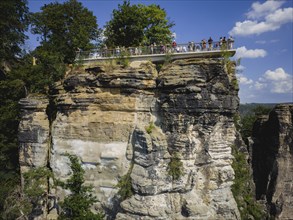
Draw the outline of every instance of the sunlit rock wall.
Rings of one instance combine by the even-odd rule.
[[[234,177],[234,172],[231,166],[232,161],[231,148],[236,139],[236,131],[232,117],[237,113],[239,101],[234,69],[228,71],[221,59],[187,59],[165,64],[158,74],[154,64],[147,62],[135,62],[125,68],[117,66],[99,65],[83,70],[73,72],[56,86],[50,97],[50,102],[55,108],[55,114],[51,114],[51,123],[47,122],[46,127],[50,142],[48,150],[44,152],[43,158],[34,158],[31,151],[23,156],[23,161],[29,158],[38,166],[49,166],[55,177],[64,180],[70,176],[69,160],[66,154],[74,154],[79,157],[85,170],[86,183],[93,185],[98,201],[94,208],[103,208],[110,218],[125,219],[239,219],[239,212],[231,191]],[[129,171],[134,195],[122,201],[117,192],[117,181]],[[171,158],[177,156],[183,164],[182,173],[179,179],[173,179],[167,171]],[[61,201],[66,192],[58,188],[49,190],[51,194],[57,194]],[[23,117],[22,124],[38,124],[38,120],[25,121],[29,117]],[[20,135],[20,139],[25,152],[26,139]],[[40,148],[44,141],[40,137],[40,142],[36,141]],[[20,126],[20,133],[26,131]],[[35,115],[32,111],[27,114]]]

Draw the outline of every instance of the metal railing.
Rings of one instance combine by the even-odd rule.
[[[133,56],[156,55],[161,54],[184,53],[196,52],[209,51],[214,51],[229,50],[233,49],[234,45],[234,41],[222,42],[217,41],[212,43],[202,43],[204,42],[196,43],[191,42],[183,44],[171,45],[170,44],[164,45],[154,45],[146,46],[130,47],[126,48],[122,47],[118,47],[114,49],[103,48],[101,49],[94,49],[90,51],[76,51],[76,60],[89,60],[93,59],[112,58],[127,56]]]

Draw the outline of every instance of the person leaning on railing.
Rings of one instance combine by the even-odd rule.
[[[234,40],[232,36],[229,36],[228,41],[228,49],[233,49]]]

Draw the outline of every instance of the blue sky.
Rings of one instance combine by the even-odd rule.
[[[166,10],[169,20],[175,23],[172,31],[176,33],[176,43],[186,43],[190,41],[200,42],[203,38],[207,39],[211,36],[214,40],[218,40],[222,36],[228,36],[232,35],[235,40],[236,55],[231,59],[236,59],[241,58],[241,64],[238,68],[237,75],[240,86],[239,94],[241,103],[270,103],[293,102],[293,66],[292,62],[293,40],[293,1],[289,0],[283,1],[277,1],[223,0],[207,0],[197,1],[171,0],[149,1],[132,0],[131,4],[155,4],[159,5]],[[118,4],[122,4],[123,0],[80,0],[85,7],[94,12],[100,29],[110,20],[113,9],[117,9]],[[47,4],[53,1],[45,0],[29,0],[29,7],[32,12],[38,11],[42,5]],[[33,50],[38,44],[35,37],[31,36],[26,45]]]

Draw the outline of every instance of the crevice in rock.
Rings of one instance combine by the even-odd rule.
[[[47,158],[47,162],[46,166],[53,174],[52,168],[50,164],[50,160],[51,150],[53,144],[52,129],[52,125],[54,121],[56,118],[57,112],[57,108],[55,100],[52,96],[49,95],[49,103],[46,109],[46,113],[49,121],[49,136],[48,145]],[[57,199],[55,195],[51,195],[50,190],[51,192],[50,185],[51,185],[50,182],[51,180],[49,176],[47,179],[47,196],[48,194],[47,201],[48,205],[47,206],[47,214],[55,208],[59,209],[58,208]],[[51,207],[49,206],[50,202],[50,200],[52,204],[52,200],[53,202],[53,207]]]

